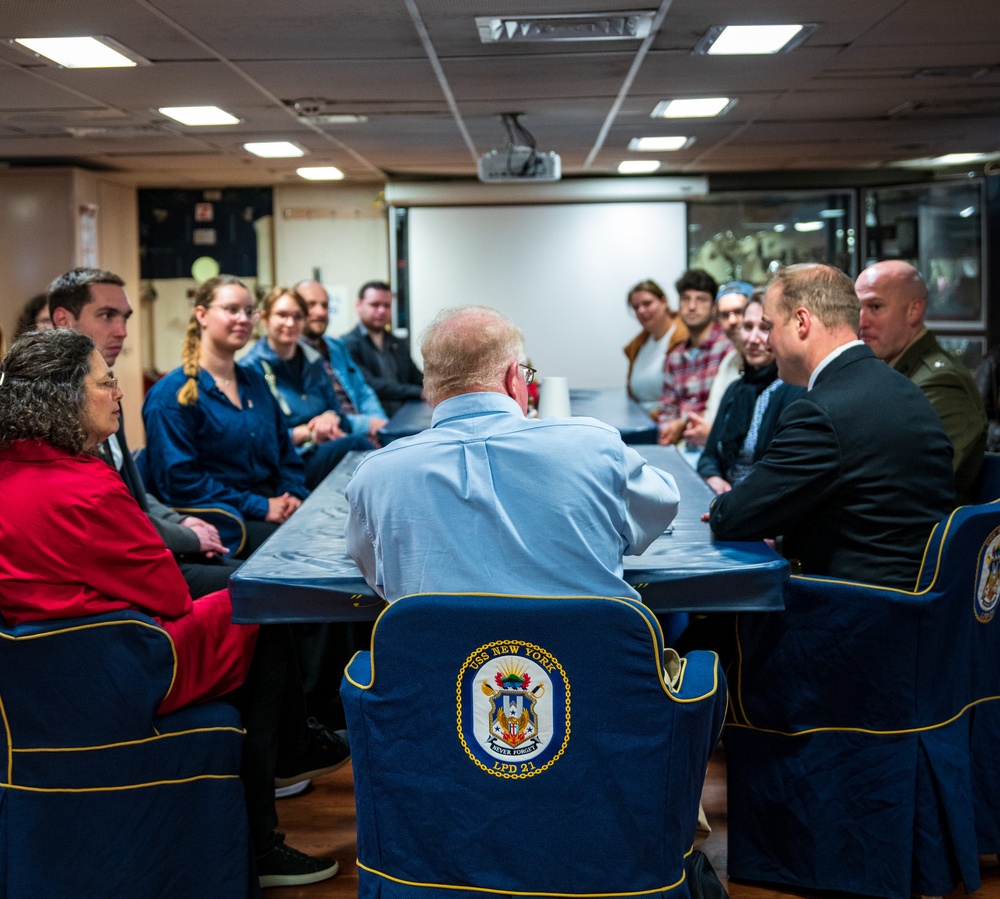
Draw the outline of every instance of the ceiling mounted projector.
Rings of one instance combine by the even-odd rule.
[[[553,152],[538,152],[533,147],[512,145],[502,150],[493,150],[483,155],[478,161],[478,179],[486,183],[505,183],[534,181],[543,182],[559,181],[561,177],[561,163],[559,155]]]
[[[478,161],[477,167],[479,180],[485,183],[549,182],[558,181],[561,177],[561,161],[559,155],[553,152],[541,152],[536,149],[534,138],[519,121],[520,114],[510,113],[499,116],[507,129],[509,142],[505,149],[495,149],[483,155]]]

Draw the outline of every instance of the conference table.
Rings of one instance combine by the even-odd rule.
[[[642,407],[630,397],[624,387],[609,388],[574,388],[569,390],[571,415],[593,417],[618,429],[625,443],[633,445],[657,444],[657,425]],[[379,433],[380,442],[384,445],[402,437],[411,436],[431,426],[432,408],[424,402],[407,402],[400,407]]]
[[[365,453],[357,452],[347,455],[286,523],[281,527],[234,573],[230,581],[234,622],[258,623],[373,620],[386,605],[366,583],[356,565],[346,556],[344,529],[349,507],[343,493]],[[674,521],[643,555],[624,557],[624,577],[654,612],[774,611],[783,608],[783,586],[789,574],[789,563],[762,542],[722,542],[713,539],[708,525],[699,520],[714,494],[674,447],[650,445],[636,448],[650,463],[674,475],[681,495],[680,509]]]

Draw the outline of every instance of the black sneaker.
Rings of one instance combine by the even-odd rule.
[[[280,759],[275,772],[275,787],[281,788],[337,770],[350,760],[350,751],[346,730],[333,731],[312,718],[307,721],[311,739],[309,749],[300,757],[287,764],[282,763]]]
[[[331,859],[313,857],[284,844],[284,834],[275,832],[276,842],[269,850],[257,857],[257,864],[260,887],[303,885],[319,882],[330,878],[337,874],[339,869],[338,861]]]

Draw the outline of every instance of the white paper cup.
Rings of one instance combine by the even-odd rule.
[[[568,381],[566,377],[546,376],[539,388],[539,400],[538,413],[540,418],[551,417],[570,417],[571,413]]]

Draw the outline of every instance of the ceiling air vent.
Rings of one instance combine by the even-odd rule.
[[[516,17],[493,16],[475,17],[481,43],[581,41],[642,39],[649,35],[654,17],[654,11],[637,11],[599,14],[568,14]]]
[[[162,137],[168,134],[163,129],[153,125],[110,125],[106,126],[68,126],[64,130],[74,138],[138,138],[154,136]]]

